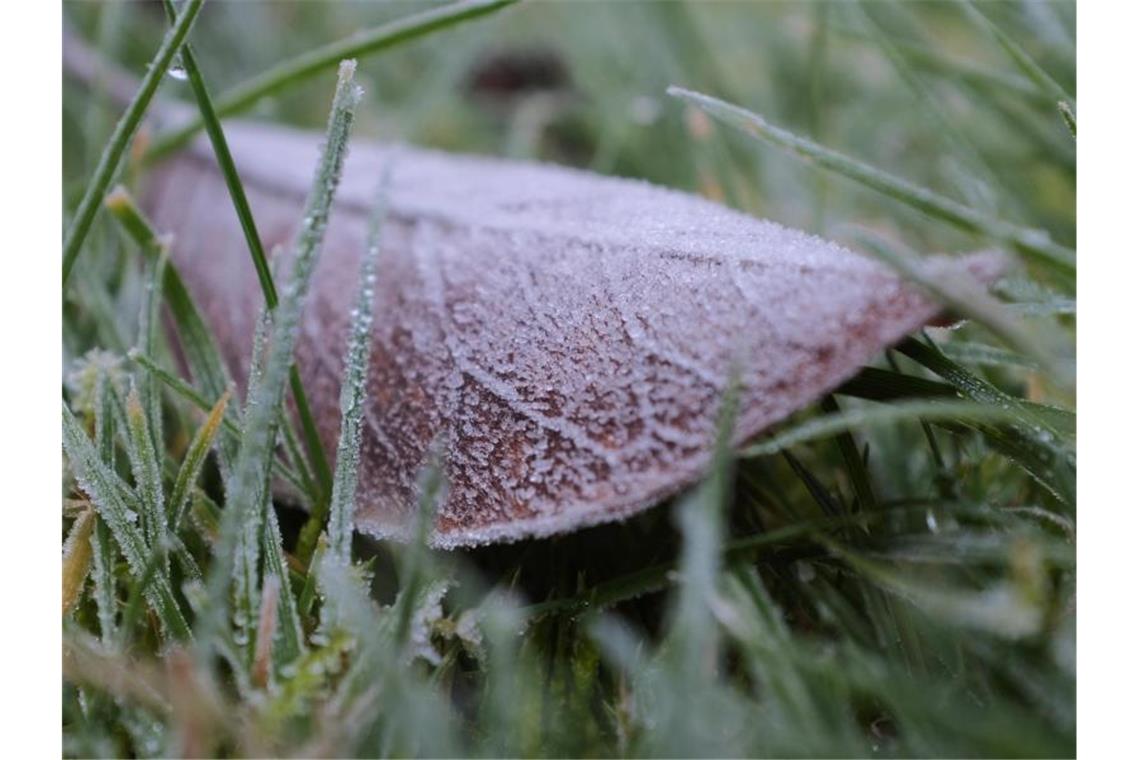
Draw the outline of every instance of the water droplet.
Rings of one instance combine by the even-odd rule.
[[[168,70],[168,75],[172,78],[179,81],[185,81],[188,77],[186,70],[180,61],[174,61]]]
[[[926,517],[926,524],[931,533],[938,533],[940,529],[938,521],[933,511],[931,510],[927,510]]]

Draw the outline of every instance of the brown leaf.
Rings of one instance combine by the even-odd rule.
[[[446,437],[448,494],[437,514],[433,543],[443,546],[469,545],[550,534],[629,516],[698,479],[709,461],[717,411],[732,367],[739,367],[743,383],[736,441],[748,439],[840,384],[878,353],[934,316],[938,308],[884,267],[834,244],[676,191],[569,169],[359,143],[350,152],[298,345],[298,361],[327,448],[334,451],[339,425],[338,391],[361,250],[378,179],[392,162],[388,217],[378,269],[375,324],[356,523],[360,530],[379,536],[404,536],[415,504],[416,476],[435,437]],[[261,296],[242,235],[207,143],[202,141],[158,170],[146,200],[160,227],[176,233],[175,260],[215,330],[235,376],[242,378]],[[293,239],[318,152],[318,135],[246,123],[230,123],[226,130],[267,249]],[[986,282],[997,275],[1001,259],[985,254],[960,263]]]

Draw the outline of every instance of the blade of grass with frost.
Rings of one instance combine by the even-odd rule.
[[[341,388],[340,405],[342,416],[336,455],[335,475],[328,518],[329,547],[333,556],[345,564],[351,563],[351,548],[363,420],[366,397],[366,378],[370,359],[376,265],[385,210],[384,194],[386,183],[384,179],[370,223],[365,252],[361,261],[359,277],[360,285],[352,315]],[[322,522],[322,518],[315,513],[310,519]]]
[[[62,612],[65,616],[79,600],[91,566],[92,554],[91,538],[96,518],[96,513],[93,507],[87,507],[74,521],[64,543],[62,563]]]
[[[241,180],[207,89],[198,67],[192,47],[188,41],[183,47],[181,58],[186,76],[197,101],[201,117],[235,210],[269,311],[275,310],[279,299],[256,225]],[[318,503],[324,504],[331,489],[331,474],[328,463],[298,370],[293,366],[290,370],[290,385],[304,435],[308,456],[322,488],[316,494]],[[163,0],[168,19],[173,22],[176,16],[173,0]]]
[[[226,592],[231,575],[243,572],[256,573],[262,515],[259,494],[266,488],[275,446],[276,430],[304,302],[323,240],[333,197],[340,177],[355,107],[362,95],[353,80],[355,62],[347,61],[341,64],[325,145],[305,208],[301,230],[297,238],[291,278],[274,316],[273,337],[253,413],[243,423],[242,439],[227,491],[227,503],[208,586],[211,608],[202,619],[203,626],[214,636],[225,628]],[[240,559],[236,554],[242,534],[254,538],[246,546],[247,551]],[[246,599],[238,603],[247,604],[252,600]]]
[[[150,552],[142,533],[137,526],[138,515],[126,505],[120,493],[119,477],[102,463],[92,443],[65,403],[63,407],[63,443],[78,483],[89,496],[108,526],[127,561],[135,580],[140,581],[148,562]],[[169,585],[164,577],[159,577],[149,586],[148,600],[168,634],[180,639],[190,638],[190,631]]]
[[[105,644],[109,644],[117,639],[116,619],[117,598],[114,570],[116,556],[113,548],[112,537],[104,519],[97,515],[93,532],[91,536],[92,558],[92,596],[95,602],[101,640]]]
[[[1077,136],[1077,127],[1076,114],[1072,107],[1068,102],[1062,100],[1057,102],[1056,106],[1062,118],[1075,140]]]
[[[751,136],[769,141],[821,167],[838,173],[923,212],[961,228],[1009,244],[1023,253],[1049,265],[1069,278],[1075,274],[1075,254],[1073,250],[1057,244],[1044,231],[1019,227],[991,217],[931,191],[770,124],[760,116],[740,107],[703,94],[671,85],[667,93],[695,105],[720,120]]]
[[[162,299],[162,284],[169,255],[169,241],[163,241],[159,255],[150,265],[151,273],[147,280],[140,309],[138,343],[140,350],[152,356],[158,355]],[[147,418],[151,443],[156,457],[161,458],[165,450],[162,420],[162,401],[158,380],[148,373],[138,373],[135,378],[135,387]]]
[[[706,481],[692,493],[677,504],[675,521],[682,536],[682,548],[679,566],[681,585],[668,635],[673,652],[671,662],[685,681],[693,685],[705,681],[710,672],[704,665],[717,659],[718,635],[709,611],[718,593],[718,580],[722,559],[724,524],[723,512],[731,489],[732,446],[731,439],[736,423],[738,400],[738,379],[734,372],[720,410],[714,452]]]
[[[1020,354],[985,344],[974,342],[962,342],[954,341],[942,345],[941,349],[944,355],[959,363],[981,366],[1002,367],[1013,367],[1024,369],[1036,370],[1040,368],[1036,362]]]
[[[275,510],[270,503],[266,509],[266,525],[263,535],[264,544],[263,549],[267,566],[267,573],[276,578],[279,585],[280,595],[278,602],[278,633],[271,634],[277,639],[278,645],[273,648],[273,662],[280,666],[292,662],[305,653],[306,649],[296,600],[291,589],[289,574],[282,543],[282,537]]]
[[[259,549],[269,542],[266,536],[267,513],[273,510],[267,475],[259,481],[255,492],[249,500],[259,505],[259,518],[246,521],[239,536],[237,549],[238,565],[234,575],[235,582],[234,595],[236,606],[234,621],[236,627],[235,640],[238,645],[245,644],[246,661],[250,668],[251,676],[256,665],[257,631],[256,618],[259,607],[264,607],[264,599],[259,598]],[[272,314],[267,304],[263,304],[259,310],[253,337],[249,365],[246,402],[241,414],[243,436],[249,431],[248,426],[262,400],[261,393],[263,387],[268,338],[273,328]],[[274,424],[270,439],[276,441],[282,428],[288,429],[288,420],[281,416]],[[275,457],[270,454],[269,461],[275,461]],[[283,403],[281,410],[282,415],[285,408]]]
[[[110,532],[104,517],[97,514],[95,527],[91,537],[92,553],[93,596],[95,600],[101,640],[107,645],[116,639],[116,584],[114,571],[116,555]],[[111,380],[106,372],[100,372],[96,382],[94,420],[96,450],[104,463],[111,471],[115,471],[115,417],[112,409]]]
[[[1069,510],[1075,510],[1076,490],[1075,451],[1072,446],[1072,437],[1075,433],[1075,418],[1063,410],[1030,405],[1010,396],[946,358],[937,349],[913,339],[909,339],[900,344],[899,351],[952,382],[962,394],[974,401],[1014,412],[1017,418],[1004,425],[981,424],[978,428],[994,448],[1013,460]]]
[[[208,398],[217,399],[228,391],[230,380],[213,336],[202,318],[173,262],[168,261],[163,275],[163,295],[176,329],[178,340],[192,375]],[[124,187],[119,186],[106,198],[106,206],[115,219],[150,259],[157,259],[163,248],[160,238]],[[236,445],[224,444],[221,450],[223,470],[227,471],[236,454]],[[229,415],[236,419],[236,415],[231,411]]]
[[[189,401],[202,411],[209,413],[212,409],[211,403],[200,393],[182,379],[177,377],[158,365],[153,358],[141,354],[133,350],[127,357],[155,376],[168,388],[180,397]],[[220,430],[224,434],[223,439],[235,452],[241,437],[241,427],[231,419],[230,405],[227,405],[227,411],[222,420]],[[275,474],[281,477],[299,493],[307,493],[305,485],[293,471],[285,467],[283,463],[275,459],[273,464]],[[219,455],[228,448],[219,444]]]
[[[177,532],[180,528],[185,512],[190,502],[191,489],[199,475],[221,425],[230,396],[227,391],[210,411],[205,421],[199,428],[187,449],[172,488],[168,503],[167,516],[171,532]]]
[[[346,59],[363,57],[471,19],[481,17],[513,4],[519,0],[463,0],[416,14],[373,28],[358,31],[350,36],[307,52],[274,67],[221,94],[214,103],[215,116],[224,117],[248,109],[262,99],[316,75]],[[147,154],[148,161],[160,158],[182,146],[204,125],[200,118],[183,127],[157,138]]]
[[[1054,102],[1064,102],[1075,106],[1075,99],[1043,69],[1033,59],[1017,42],[993,22],[970,0],[960,0],[959,4],[966,16],[990,33],[1022,73],[1035,84],[1042,94]]]
[[[65,286],[98,210],[100,202],[112,180],[124,153],[162,79],[166,74],[176,54],[202,7],[203,0],[187,0],[173,25],[164,38],[141,83],[140,88],[119,121],[86,188],[63,244],[62,282]]]
[[[420,476],[420,495],[412,540],[405,553],[402,571],[402,586],[396,612],[395,640],[401,649],[406,647],[415,602],[427,571],[427,540],[433,523],[434,515],[445,487],[441,452],[436,445],[429,457],[429,463]]]
[[[1066,410],[1034,404],[1011,396],[984,379],[970,372],[948,358],[944,353],[934,346],[909,337],[897,345],[897,350],[948,381],[967,398],[986,404],[1018,409],[1023,412],[1022,420],[1027,423],[1046,426],[1053,435],[1071,438],[1075,435],[1076,423],[1075,414]]]
[[[142,405],[137,387],[131,389],[127,401],[127,450],[136,489],[142,508],[142,521],[147,544],[165,554],[165,548],[168,522],[165,510],[161,471],[156,456],[146,411]],[[165,565],[162,572],[167,572]]]

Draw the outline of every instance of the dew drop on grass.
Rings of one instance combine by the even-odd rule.
[[[176,58],[172,63],[167,72],[170,77],[181,82],[187,80],[188,76],[187,72],[180,58]]]

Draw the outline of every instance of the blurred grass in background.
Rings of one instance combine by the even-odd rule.
[[[1072,755],[1075,741],[1075,502],[1054,480],[1053,462],[1036,469],[993,427],[911,421],[801,444],[783,454],[742,459],[727,493],[709,485],[676,507],[657,508],[626,523],[548,540],[421,558],[427,570],[417,598],[421,656],[409,664],[400,648],[365,659],[367,625],[386,632],[388,609],[360,608],[359,627],[330,628],[317,603],[304,613],[310,660],[278,670],[267,689],[235,687],[224,665],[187,705],[156,706],[116,684],[114,673],[130,673],[160,695],[168,678],[185,678],[178,659],[163,655],[154,621],[136,617],[122,644],[100,651],[80,631],[99,631],[91,594],[79,601],[70,646],[90,663],[64,685],[65,750],[69,755],[178,752],[187,731],[218,733],[208,750],[249,753],[636,755]],[[988,243],[723,126],[665,90],[677,84],[762,113],[770,122],[1016,225],[1046,231],[1062,246],[1075,243],[1075,144],[1053,101],[963,3],[531,2],[362,58],[357,76],[367,91],[351,139],[401,140],[448,150],[548,161],[633,177],[703,194],[748,212],[866,249],[868,234],[922,253],[974,249]],[[424,8],[415,3],[208,2],[190,37],[203,75],[215,95],[293,55]],[[975,324],[931,333],[946,356],[933,358],[917,340],[823,410],[877,408],[860,400],[926,396],[937,373],[945,391],[978,401],[976,380],[991,384],[1001,398],[1070,406],[1069,391]],[[65,304],[64,354],[69,367],[95,346],[122,357],[133,343],[146,278],[129,243],[104,215],[98,218]],[[1069,93],[1075,89],[1073,3],[1025,2],[982,3],[980,10]],[[65,4],[65,19],[105,55],[141,73],[168,25],[160,2]],[[64,80],[64,205],[74,208],[120,111],[81,86]],[[1013,314],[1042,345],[1072,347],[1075,306],[1070,286],[1032,264],[998,289]],[[331,77],[321,75],[259,103],[250,117],[312,129],[325,125]],[[357,539],[356,557],[371,562],[373,598],[387,605],[406,584],[410,549]],[[177,462],[199,423],[182,399],[167,398],[165,445]],[[723,495],[726,545],[698,539],[721,520],[687,504],[718,506]],[[347,705],[339,685],[355,667],[376,681]],[[168,76],[159,96],[194,102],[187,83]],[[304,517],[280,505],[287,552]],[[128,606],[137,586],[119,569],[118,606]],[[220,500],[218,473],[207,467],[205,490]],[[208,552],[199,538],[188,548],[205,564]],[[75,529],[73,502],[64,529]]]

